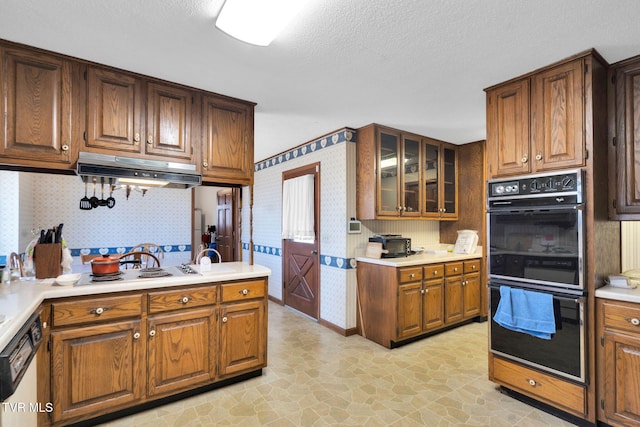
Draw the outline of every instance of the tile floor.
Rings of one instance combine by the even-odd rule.
[[[573,425],[502,394],[487,379],[487,323],[473,323],[390,351],[359,336],[344,337],[298,314],[271,302],[269,309],[268,365],[262,376],[104,424],[109,427],[220,426],[510,426],[569,426]]]

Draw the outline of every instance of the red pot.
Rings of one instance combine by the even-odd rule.
[[[103,255],[102,257],[98,257],[94,258],[91,262],[92,273],[95,275],[103,275],[116,273],[119,271],[120,261],[120,257],[118,256]]]

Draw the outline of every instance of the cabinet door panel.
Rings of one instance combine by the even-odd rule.
[[[262,368],[266,361],[266,326],[264,301],[249,302],[232,304],[222,306],[220,310],[221,321],[220,348],[220,374],[224,376],[246,370]]]
[[[445,315],[447,324],[462,320],[463,316],[463,304],[462,281],[461,275],[456,277],[448,278],[445,279]]]
[[[88,71],[87,132],[86,147],[137,153],[140,153],[140,141],[143,136],[142,121],[142,83],[132,75],[94,67],[90,67]]]
[[[149,340],[148,349],[148,392],[149,396],[190,388],[199,383],[211,382],[215,376],[215,365],[213,356],[216,351],[215,344],[215,325],[212,308],[180,312],[173,314],[155,316],[148,319]]]
[[[396,217],[400,215],[400,196],[399,192],[400,188],[400,134],[384,130],[377,131],[378,157],[377,189],[378,195],[377,215]]]
[[[419,137],[407,136],[403,136],[403,164],[401,167],[402,175],[402,216],[408,217],[412,216],[419,217],[420,213],[421,200],[420,193],[421,189],[420,178],[420,169],[421,164],[420,157],[420,149],[421,143]]]
[[[428,281],[425,284],[423,300],[423,327],[425,331],[436,329],[444,325],[444,317],[443,280]]]
[[[578,60],[551,69],[537,74],[533,77],[532,86],[532,104],[531,109],[532,119],[532,153],[535,171],[583,166],[584,162],[584,133],[583,66],[582,61]]]
[[[4,109],[4,134],[3,142],[0,146],[0,154],[5,157],[29,160],[34,159],[41,163],[53,162],[69,164],[73,162],[71,149],[72,139],[72,64],[68,61],[49,55],[9,48],[1,49],[0,77],[2,81],[0,88]]]
[[[398,286],[398,340],[400,340],[418,334],[422,332],[423,312],[422,303],[422,282],[420,281]]]
[[[52,375],[53,417],[54,421],[85,415],[109,411],[120,405],[137,401],[143,397],[144,389],[144,374],[143,363],[144,341],[139,338],[141,331],[139,320],[52,332]]]
[[[530,99],[529,79],[522,79],[492,90],[487,93],[487,159],[489,175],[493,177],[526,173],[530,172],[530,155],[529,151],[530,139],[529,109]]]
[[[463,318],[472,317],[480,314],[481,289],[480,274],[464,275],[463,304]]]
[[[605,409],[607,416],[624,423],[640,423],[640,339],[612,333],[605,333],[605,365],[609,371],[605,380]]]
[[[190,91],[171,86],[154,83],[148,83],[147,88],[147,119],[145,153],[173,157],[191,160],[191,122],[193,95]]]
[[[227,102],[217,98],[204,97],[203,137],[204,143],[202,173],[209,181],[221,180],[227,182],[249,183],[252,179],[253,151],[253,141],[248,141],[252,136],[252,113],[245,104]]]

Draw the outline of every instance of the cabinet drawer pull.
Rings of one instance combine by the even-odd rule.
[[[137,332],[135,334],[134,332],[133,338],[137,340],[138,339],[139,339],[141,335],[139,334],[141,333]]]
[[[455,266],[453,269],[454,272],[457,272],[458,270],[457,266],[456,268]]]
[[[192,298],[186,297],[186,296],[181,298],[177,301],[180,302],[183,304],[187,304],[191,299]]]
[[[471,267],[474,271],[476,269],[476,265],[474,264],[473,263]]]
[[[415,277],[415,273],[411,273],[410,275],[409,273],[409,278],[414,278]]]
[[[100,307],[90,311],[89,313],[92,314],[98,315],[98,316],[102,314],[110,308],[107,307]]]
[[[433,275],[437,275],[438,273],[437,269],[436,271],[435,269],[433,272]]]
[[[222,322],[225,323],[228,321],[228,318],[225,316],[222,317]]]
[[[530,386],[535,387],[539,385],[540,384],[533,379],[527,379],[527,383],[528,382]]]
[[[149,336],[152,337],[154,337],[156,335],[156,331],[154,330],[150,330],[149,332]]]
[[[640,319],[636,318],[626,318],[625,320],[629,322],[633,325],[635,326],[639,326],[640,324]]]
[[[247,289],[243,289],[238,292],[242,295],[247,295],[249,294],[249,290]]]

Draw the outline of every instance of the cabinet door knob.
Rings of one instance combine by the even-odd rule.
[[[147,140],[147,144],[153,144],[153,135],[149,134],[151,135],[148,135]]]
[[[422,289],[421,292],[421,294],[425,294],[426,290]]]
[[[542,160],[542,155],[541,153],[537,153],[535,157],[538,161]]]
[[[636,318],[627,318],[624,320],[626,320],[631,323],[631,324],[635,326],[639,326],[640,324],[640,319]]]
[[[535,387],[540,384],[536,382],[536,381],[532,379],[529,379],[527,380],[530,386]]]
[[[208,161],[207,163],[206,161],[202,163],[203,167],[207,168],[208,166]]]
[[[427,294],[429,290],[427,288],[426,290],[425,288],[424,293]]]
[[[222,317],[222,322],[225,323],[228,321],[228,318],[225,316]]]
[[[133,338],[137,340],[138,339],[139,339],[141,335],[139,334],[141,333],[137,332],[135,334],[134,332]]]
[[[140,141],[140,134],[137,132],[136,132],[133,139],[136,144],[137,145]]]
[[[150,330],[149,332],[149,336],[152,337],[154,337],[156,335],[156,331],[154,330]]]
[[[69,145],[67,144],[63,144],[61,147],[62,151],[66,151],[65,152],[69,150]]]
[[[528,158],[527,156],[523,156],[521,159],[522,164],[523,163],[527,163],[528,162]]]

